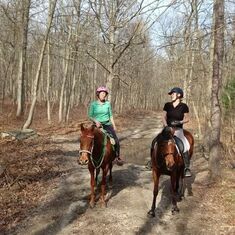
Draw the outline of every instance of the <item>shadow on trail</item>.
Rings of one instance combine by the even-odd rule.
[[[83,171],[88,169],[79,169],[80,172],[77,173],[77,168],[74,173],[73,171],[70,176],[66,178],[63,184],[56,194],[52,198],[51,200],[39,206],[40,216],[36,221],[39,225],[37,231],[34,231],[33,234],[38,235],[53,235],[57,234],[67,226],[77,219],[80,216],[85,213],[88,207],[87,195],[90,189],[88,184],[81,182],[86,180],[86,177],[82,177],[84,175],[79,173]],[[73,179],[69,181],[68,178],[73,174]],[[37,215],[39,211],[35,211],[33,214]],[[36,224],[34,220],[33,224],[34,228]],[[39,226],[41,222],[41,227]]]
[[[160,185],[159,192],[157,198],[161,197],[160,201],[157,200],[155,212],[156,216],[152,218],[147,217],[147,212],[149,211],[146,211],[146,221],[144,225],[140,228],[138,232],[134,233],[137,235],[148,234],[152,234],[152,228],[159,224],[163,229],[169,227],[172,220],[173,220],[179,216],[181,216],[185,218],[184,220],[185,224],[177,228],[176,234],[183,234],[187,225],[187,220],[189,215],[192,211],[188,212],[187,210],[187,214],[183,214],[182,211],[175,215],[170,214],[169,216],[171,216],[170,220],[164,221],[163,218],[164,215],[169,213],[170,209],[172,206],[171,197],[172,199],[170,188],[171,188],[171,184],[170,179],[168,176],[164,176],[165,178],[168,177],[168,179],[164,179],[161,184],[161,178],[160,181]],[[186,191],[188,196],[193,196],[192,185],[194,183],[196,176],[197,175],[193,174],[192,177],[188,178],[185,179],[185,185],[184,196]],[[180,203],[184,203],[185,197],[185,195],[180,202],[178,199],[178,201],[180,207]],[[150,208],[147,209],[149,210]]]
[[[54,196],[52,200],[41,206],[41,211],[42,209],[44,215],[50,218],[51,222],[34,233],[36,235],[53,235],[57,234],[75,221],[79,219],[79,217],[86,213],[87,211],[97,213],[100,208],[99,202],[96,205],[94,209],[90,209],[89,205],[90,185],[90,177],[83,177],[85,173],[89,174],[88,169],[81,169],[80,167],[79,171],[83,171],[83,174],[77,176],[77,180],[73,181],[72,184],[68,182],[65,182],[63,188],[60,189],[58,193]],[[107,188],[107,193],[111,192],[110,198],[108,200],[107,205],[109,208],[109,200],[110,200],[124,189],[129,187],[138,185],[141,186],[141,184],[137,182],[141,170],[137,167],[130,165],[126,169],[115,170],[113,173],[113,185],[112,189]],[[95,194],[99,195],[100,191],[100,187],[98,187]],[[100,174],[100,180],[102,174]],[[76,178],[76,175],[72,176]],[[108,177],[107,180],[108,183]]]
[[[139,177],[141,170],[141,169],[133,165],[129,165],[127,168],[113,171],[112,173],[113,179],[113,183],[111,187],[109,184],[108,180],[109,174],[107,177],[107,189],[106,191],[108,198],[106,198],[107,200],[107,205],[109,208],[109,201],[119,193],[126,188],[136,186],[141,186],[141,183],[138,183]],[[98,180],[99,184],[96,190],[96,195],[99,195],[101,191],[100,187],[100,183],[102,175],[102,170],[99,175]],[[96,203],[96,207],[99,207],[98,203],[97,205]]]
[[[158,197],[161,197],[160,201],[157,200],[156,211],[155,209],[156,216],[153,218],[149,218],[147,217],[147,213],[150,208],[146,211],[146,221],[145,223],[139,230],[136,234],[151,234],[151,233],[153,226],[156,226],[156,224],[160,224],[162,225],[161,219],[169,210],[171,206],[171,202],[170,183],[170,179],[164,179],[160,185],[159,190]]]

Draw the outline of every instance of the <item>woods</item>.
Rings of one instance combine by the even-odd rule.
[[[211,136],[210,141],[211,167],[213,172],[219,166],[213,166],[220,153],[213,148],[221,142],[220,138],[225,112],[227,119],[230,123],[234,116],[234,77],[235,71],[234,56],[235,52],[234,45],[235,26],[234,15],[235,4],[230,1],[215,1],[193,0],[181,1],[89,0],[68,0],[64,1],[46,0],[0,1],[1,20],[0,49],[0,84],[1,112],[4,112],[4,107],[14,107],[16,117],[22,118],[23,122],[21,128],[29,128],[33,122],[33,117],[38,114],[35,108],[38,104],[46,107],[48,123],[52,123],[52,116],[57,115],[58,123],[69,122],[73,109],[80,106],[86,109],[90,101],[95,98],[95,88],[100,85],[107,85],[111,91],[109,97],[115,113],[121,113],[131,109],[160,110],[167,97],[167,91],[174,86],[181,86],[185,92],[185,98],[198,122],[198,129],[200,134],[205,134],[205,127],[209,125]],[[231,138],[234,139],[234,129],[232,125]]]
[[[163,234],[235,234],[234,172],[235,164],[235,0],[0,0],[0,201],[0,234]],[[95,209],[90,209],[88,198],[90,194],[87,166],[78,165],[82,150],[81,131],[81,124],[88,125],[88,109],[90,102],[98,98],[95,91],[99,86],[107,86],[109,93],[107,98],[111,105],[116,128],[115,132],[120,142],[120,156],[125,162],[120,168],[115,160],[109,165],[113,167],[113,186],[109,184],[103,202],[109,201],[110,208],[101,209],[98,204],[100,197],[97,193]],[[194,147],[190,149],[192,156],[190,168],[190,175],[180,182],[176,172],[181,169],[183,176],[189,168],[186,151],[179,156],[175,147],[167,152],[159,152],[159,162],[155,166],[150,159],[150,145],[163,128],[163,105],[171,100],[172,109],[176,100],[187,104],[189,108],[189,115],[185,114],[188,109],[184,108],[183,120],[177,120],[193,135]],[[177,193],[184,193],[175,218],[170,211],[170,197],[175,187],[173,198],[179,200]],[[147,218],[147,212],[151,205],[152,195],[158,191],[160,195],[152,211],[156,218]],[[152,169],[160,169],[161,165],[170,176],[177,176],[175,181],[166,176],[158,180]],[[88,137],[90,145],[84,152],[94,156],[93,148],[96,141],[90,133]],[[97,189],[105,180],[101,175],[96,179]],[[176,156],[170,161],[172,168],[164,168],[167,164],[165,160],[169,157]],[[184,164],[183,168],[175,168],[176,158]],[[153,177],[159,185],[159,190],[153,189]],[[182,88],[179,92],[167,93],[174,87]],[[166,122],[167,129],[172,131],[171,124]],[[187,150],[187,142],[180,151]],[[157,160],[157,154],[151,158]],[[159,148],[160,144],[153,145]],[[172,183],[172,189],[168,186]]]

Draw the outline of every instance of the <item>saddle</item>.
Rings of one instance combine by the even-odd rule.
[[[177,150],[180,155],[182,155],[182,154],[184,151],[184,145],[181,139],[176,136],[173,136],[173,138],[175,142]],[[157,144],[159,142],[163,141],[164,139],[164,137],[161,133],[157,135],[153,140],[151,146],[151,153],[153,149],[156,143]]]
[[[107,134],[107,136],[110,140],[111,145],[114,146],[116,144],[115,140],[111,134],[112,133],[107,132],[106,130],[102,128],[101,130],[106,136]]]

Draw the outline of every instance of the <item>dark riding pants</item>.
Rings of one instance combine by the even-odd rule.
[[[104,130],[105,130],[114,138],[115,142],[115,148],[117,157],[119,157],[120,153],[120,145],[119,140],[114,129],[112,125],[103,125],[105,124],[102,125]]]

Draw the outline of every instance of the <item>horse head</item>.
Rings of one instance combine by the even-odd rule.
[[[172,171],[174,169],[175,165],[175,158],[174,158],[176,150],[175,147],[175,143],[173,139],[168,139],[170,140],[164,141],[159,145],[159,152],[162,157],[163,162],[164,162],[166,167],[168,171]]]
[[[78,162],[79,164],[84,165],[88,164],[90,155],[92,155],[94,144],[94,131],[95,127],[96,126],[92,125],[89,127],[84,127],[84,125],[82,122],[81,127],[80,144],[80,148]]]

